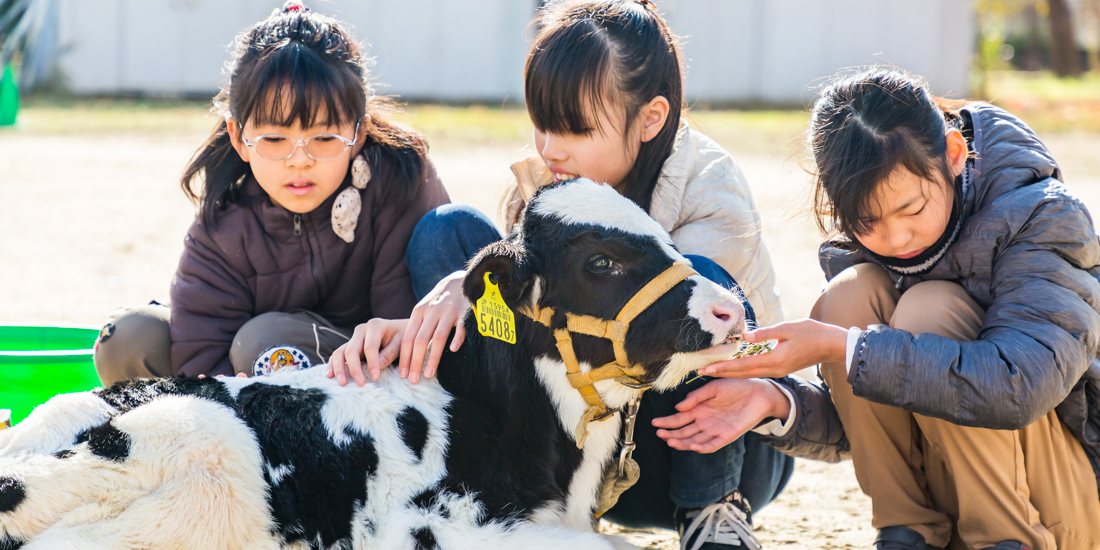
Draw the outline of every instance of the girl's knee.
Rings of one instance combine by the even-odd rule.
[[[905,292],[900,298],[890,322],[891,326],[914,334],[929,333],[960,340],[973,340],[977,338],[984,315],[984,310],[968,295],[963,287],[954,282],[937,280],[918,283]]]
[[[293,321],[291,314],[280,312],[268,312],[254,317],[241,326],[235,335],[229,353],[230,361],[236,373],[245,373],[251,376],[253,372],[253,366],[257,358],[272,345],[273,335],[280,332],[283,325]]]
[[[471,206],[459,204],[445,204],[434,209],[423,216],[417,224],[410,240],[410,249],[414,248],[419,243],[438,243],[441,236],[450,236],[461,239],[463,235],[483,235],[492,240],[499,240],[500,234],[491,220],[479,210]]]
[[[164,376],[171,375],[170,353],[169,308],[156,304],[121,309],[112,314],[97,340],[93,360],[99,378],[105,386],[121,380],[139,377]]]
[[[864,263],[846,268],[829,281],[825,289],[811,311],[811,317],[819,321],[860,326],[864,324],[876,324],[878,318],[888,319],[898,295],[894,282],[886,270],[877,265]]]

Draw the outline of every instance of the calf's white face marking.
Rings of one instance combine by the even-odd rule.
[[[563,224],[594,225],[652,238],[673,261],[681,261],[685,258],[675,248],[670,236],[659,223],[648,215],[638,206],[631,201],[626,200],[610,186],[595,183],[588,179],[580,178],[568,184],[544,191],[539,195],[533,210],[535,214],[559,219]]]
[[[652,239],[672,261],[687,261],[676,249],[670,235],[659,223],[633,202],[625,199],[610,186],[596,183],[583,177],[566,184],[543,191],[532,206],[532,213],[557,219],[564,224],[593,225],[608,228]],[[700,327],[711,335],[711,348],[690,354],[683,353],[674,355],[655,383],[655,389],[664,390],[673,388],[694,371],[717,361],[727,358],[737,351],[740,341],[725,343],[731,336],[730,323],[721,321],[710,311],[713,304],[729,303],[738,314],[739,324],[735,329],[738,334],[744,330],[744,311],[740,305],[740,298],[728,290],[699,275],[688,278],[694,285],[688,303],[688,315],[699,322]]]

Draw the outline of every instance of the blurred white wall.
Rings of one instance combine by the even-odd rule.
[[[962,97],[968,94],[972,52],[976,40],[972,2],[954,0],[667,0],[660,3],[674,31],[682,37],[688,65],[687,92],[692,99],[711,101],[757,101],[769,103],[809,103],[823,79],[844,68],[872,64],[892,65],[927,78],[935,94]]]
[[[815,83],[841,68],[872,63],[889,63],[926,77],[937,94],[967,95],[974,32],[970,2],[947,0],[657,0],[675,32],[684,37],[688,69],[687,92],[690,99],[721,102],[806,103],[813,97]],[[282,0],[59,0],[59,65],[71,89],[78,94],[210,95],[219,87],[231,40],[240,31],[282,5]],[[349,22],[377,60],[373,75],[384,85],[378,92],[413,99],[452,101],[522,101],[522,72],[531,20],[539,0],[306,0],[311,8]]]

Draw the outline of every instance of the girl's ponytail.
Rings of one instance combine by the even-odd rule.
[[[227,121],[222,118],[211,135],[192,158],[181,179],[181,187],[189,199],[200,206],[200,222],[205,228],[215,225],[217,216],[231,203],[237,202],[240,198],[240,182],[250,171],[249,165],[241,159],[232,144],[227,128]],[[206,201],[205,197],[222,199]]]

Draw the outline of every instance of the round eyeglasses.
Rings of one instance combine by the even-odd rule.
[[[310,158],[317,161],[331,160],[339,156],[350,147],[356,144],[358,140],[359,123],[356,123],[355,139],[350,140],[342,135],[327,133],[313,135],[303,140],[294,140],[284,135],[275,133],[262,135],[250,140],[241,136],[243,143],[252,149],[256,154],[265,159],[273,161],[280,161],[288,159],[294,154],[298,147],[302,147]],[[238,124],[241,129],[243,134],[243,127]]]

